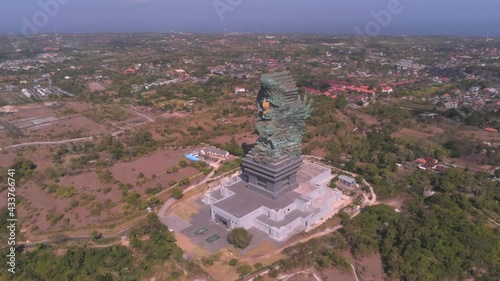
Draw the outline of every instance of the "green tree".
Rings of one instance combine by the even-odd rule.
[[[190,179],[187,177],[183,178],[179,183],[181,185],[188,185],[190,183]]]
[[[15,178],[18,179],[25,178],[29,178],[32,174],[35,169],[36,169],[37,165],[31,161],[23,158],[17,158],[14,163],[11,167],[11,169],[14,169],[16,174],[15,173]]]
[[[188,164],[186,160],[185,159],[181,159],[180,161],[179,159],[178,166],[182,168],[187,167]]]
[[[250,244],[252,239],[252,234],[249,233],[246,229],[242,228],[236,228],[232,230],[231,231],[227,237],[228,242],[238,248],[243,249],[247,248]]]
[[[102,238],[103,236],[102,234],[95,230],[93,230],[90,236],[91,240],[94,242],[95,242]]]
[[[183,193],[182,189],[175,187],[173,189],[172,187],[171,193],[171,197],[177,200],[181,199],[183,197]]]
[[[252,273],[253,269],[251,265],[246,264],[239,266],[237,269],[237,271],[241,278],[242,277],[243,277],[251,273]]]
[[[494,174],[496,178],[500,178],[500,169],[496,169],[494,173]]]
[[[238,259],[234,258],[233,258],[229,261],[229,265],[232,266],[237,266],[238,264]]]

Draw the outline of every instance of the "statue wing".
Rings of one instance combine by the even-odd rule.
[[[288,127],[291,132],[300,134],[301,137],[306,131],[306,127],[305,120],[311,116],[312,110],[312,101],[307,102],[307,96],[302,100],[299,95],[297,102],[291,104],[290,109],[289,107],[285,113],[285,117],[282,121],[282,124]]]

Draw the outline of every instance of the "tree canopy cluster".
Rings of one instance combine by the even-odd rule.
[[[455,188],[444,188],[443,191],[425,199],[413,199],[407,209],[398,215],[390,207],[382,205],[366,208],[360,215],[353,219],[344,221],[345,226],[342,231],[351,248],[354,255],[360,257],[372,253],[379,252],[382,256],[385,271],[390,280],[433,280],[462,279],[471,276],[478,280],[495,280],[500,274],[500,232],[498,228],[490,224],[486,215],[488,211],[474,207],[476,199],[469,198]],[[450,187],[451,173],[436,179],[436,184]],[[467,181],[467,176],[453,175],[454,185],[460,186]]]
[[[0,280],[96,280],[100,281],[125,280],[142,280],[146,277],[154,275],[156,267],[162,266],[171,258],[182,261],[182,250],[176,245],[174,236],[169,232],[168,227],[161,223],[155,214],[151,214],[129,233],[131,244],[134,249],[133,251],[123,246],[100,247],[96,248],[86,247],[77,247],[61,248],[54,246],[39,245],[34,251],[17,252],[16,274],[6,274],[0,275]],[[99,233],[93,231],[92,236],[100,237]],[[2,255],[6,254],[6,249],[1,249]],[[197,270],[196,265],[191,265]],[[178,280],[178,275],[177,278],[168,280]]]

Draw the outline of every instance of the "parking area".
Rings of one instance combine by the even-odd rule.
[[[230,246],[232,247],[227,241],[227,236],[230,230],[228,230],[224,224],[213,222],[210,217],[210,206],[205,204],[200,200],[199,204],[202,206],[197,214],[193,214],[191,223],[185,222],[190,225],[179,231],[188,238],[189,241],[198,245],[213,253],[223,248]],[[274,244],[279,245],[279,243],[269,238],[269,236],[264,232],[256,228],[251,228],[247,230],[252,234],[252,241],[250,246],[240,252],[245,254],[255,248],[263,242],[270,241]],[[175,215],[171,217],[177,217],[174,222],[178,225],[178,220],[183,220]],[[177,231],[177,230],[169,225],[169,227]]]
[[[210,206],[205,204],[200,201],[200,204],[203,206],[199,209],[199,213],[193,215],[192,218],[191,225],[180,232],[185,235],[189,238],[191,242],[195,243],[211,252],[215,252],[230,245],[227,241],[227,235],[229,231],[223,224],[217,224],[211,220],[210,215]]]
[[[169,214],[168,216],[164,217],[160,217],[160,219],[164,224],[168,226],[168,228],[175,231],[175,232],[179,232],[188,227],[192,224],[188,222],[181,218],[175,214]]]

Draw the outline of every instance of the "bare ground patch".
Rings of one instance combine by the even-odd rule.
[[[353,111],[353,113],[352,114],[358,117],[364,121],[367,125],[376,125],[380,124],[380,123],[376,117],[359,111]]]
[[[376,281],[385,280],[385,275],[383,269],[382,262],[380,254],[376,253],[378,254],[373,254],[359,259],[355,259],[353,263],[356,269],[357,273],[361,280],[366,281]]]
[[[431,134],[425,133],[417,130],[406,128],[404,128],[399,131],[395,133],[392,134],[393,137],[400,138],[408,138],[406,137],[415,138],[420,138],[418,139],[428,138],[432,136]]]
[[[9,167],[14,164],[14,160],[16,157],[16,153],[12,151],[7,151],[3,152],[4,151],[0,152],[0,167]]]

